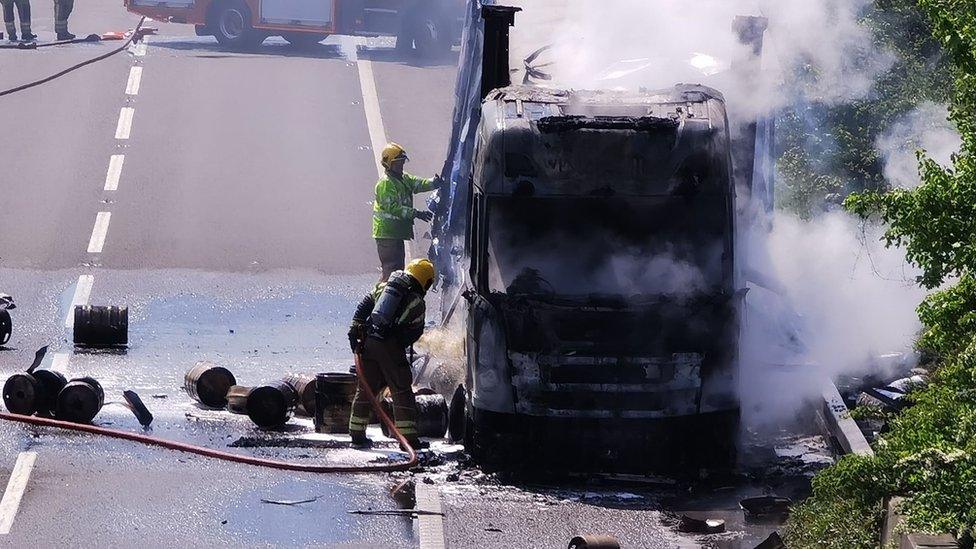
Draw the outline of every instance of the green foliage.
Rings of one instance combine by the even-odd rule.
[[[918,308],[919,317],[926,328],[919,341],[919,346],[939,356],[946,357],[960,352],[976,331],[976,279],[969,275],[965,275],[954,285],[946,289],[929,295]]]
[[[883,165],[875,147],[876,140],[891,123],[912,110],[922,101],[948,102],[951,77],[946,61],[940,53],[939,43],[933,38],[931,25],[912,0],[877,0],[865,14],[863,23],[873,30],[877,49],[894,53],[894,64],[875,84],[871,96],[848,104],[826,105],[816,97],[802,97],[777,119],[778,175],[782,185],[778,198],[780,206],[806,217],[822,209],[825,204],[852,191],[884,188]],[[796,78],[816,79],[816,72],[809,67],[801,67]]]

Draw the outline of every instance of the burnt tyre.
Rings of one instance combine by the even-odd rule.
[[[212,10],[208,25],[219,43],[223,46],[232,49],[243,49],[256,46],[262,42],[265,36],[255,30],[252,26],[252,20],[250,12],[246,5],[241,0],[227,0],[227,1],[216,4]]]
[[[328,34],[305,32],[288,32],[281,35],[283,39],[293,46],[300,48],[308,48],[316,46],[322,41],[327,38]]]

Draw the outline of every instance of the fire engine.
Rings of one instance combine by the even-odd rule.
[[[293,45],[310,45],[321,41],[331,34],[369,36],[397,36],[397,48],[408,49],[415,47],[419,55],[432,55],[449,50],[460,32],[460,19],[464,5],[462,0],[156,0],[123,0],[128,11],[159,21],[194,24],[198,36],[214,36],[222,46],[236,49],[256,46],[270,36],[280,36]]]

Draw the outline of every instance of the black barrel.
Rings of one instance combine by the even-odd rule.
[[[127,346],[128,340],[128,308],[124,306],[102,306],[76,305],[74,311],[74,325],[73,332],[74,344],[78,346],[97,347]]]
[[[35,370],[32,374],[23,373],[13,374],[6,382],[3,389],[3,398],[6,408],[11,412],[24,415],[30,415],[35,413],[48,414],[53,412],[58,394],[66,384],[64,376],[57,372],[46,370]]]
[[[104,393],[100,384],[94,379],[89,377],[70,380],[59,393],[55,409],[55,417],[60,420],[78,423],[90,423],[100,410],[104,403]]]
[[[226,408],[229,412],[237,414],[247,414],[247,399],[250,393],[253,388],[237,385],[233,385],[228,390],[225,396],[227,403]]]
[[[309,417],[314,417],[315,413],[316,390],[315,387],[315,377],[310,375],[300,374],[293,374],[285,377],[283,381],[288,384],[294,389],[298,396],[298,405],[296,409],[297,414]]]
[[[278,382],[254,388],[248,393],[246,407],[248,417],[259,427],[267,429],[279,427],[285,424],[291,416],[298,400],[298,396],[291,386],[283,382]]]
[[[339,434],[348,433],[348,424],[351,412],[351,404],[356,391],[357,383],[357,376],[351,373],[337,372],[316,374],[316,406],[314,420],[315,429],[317,432]]]
[[[230,388],[236,384],[236,377],[227,369],[208,362],[199,362],[185,375],[184,388],[188,395],[202,405],[213,408],[222,408],[227,406],[227,394]]]
[[[12,321],[9,312],[5,309],[0,309],[0,345],[6,344],[10,339],[12,332]]]
[[[443,438],[448,428],[448,406],[442,395],[425,393],[421,394],[414,394],[417,405],[417,432],[419,437],[436,438]],[[391,398],[386,398],[382,403],[383,408],[391,419],[395,419],[393,412],[393,402]],[[381,423],[381,428],[385,436],[392,437],[385,424]]]

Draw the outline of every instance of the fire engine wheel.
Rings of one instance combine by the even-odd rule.
[[[231,48],[241,48],[254,46],[263,41],[263,36],[251,27],[251,15],[246,5],[241,0],[229,0],[217,4],[212,14],[213,21],[210,26],[213,30],[216,38],[221,45]]]
[[[288,33],[283,33],[282,37],[290,44],[297,47],[310,47],[316,45],[329,36],[326,34],[303,32],[290,32]]]

